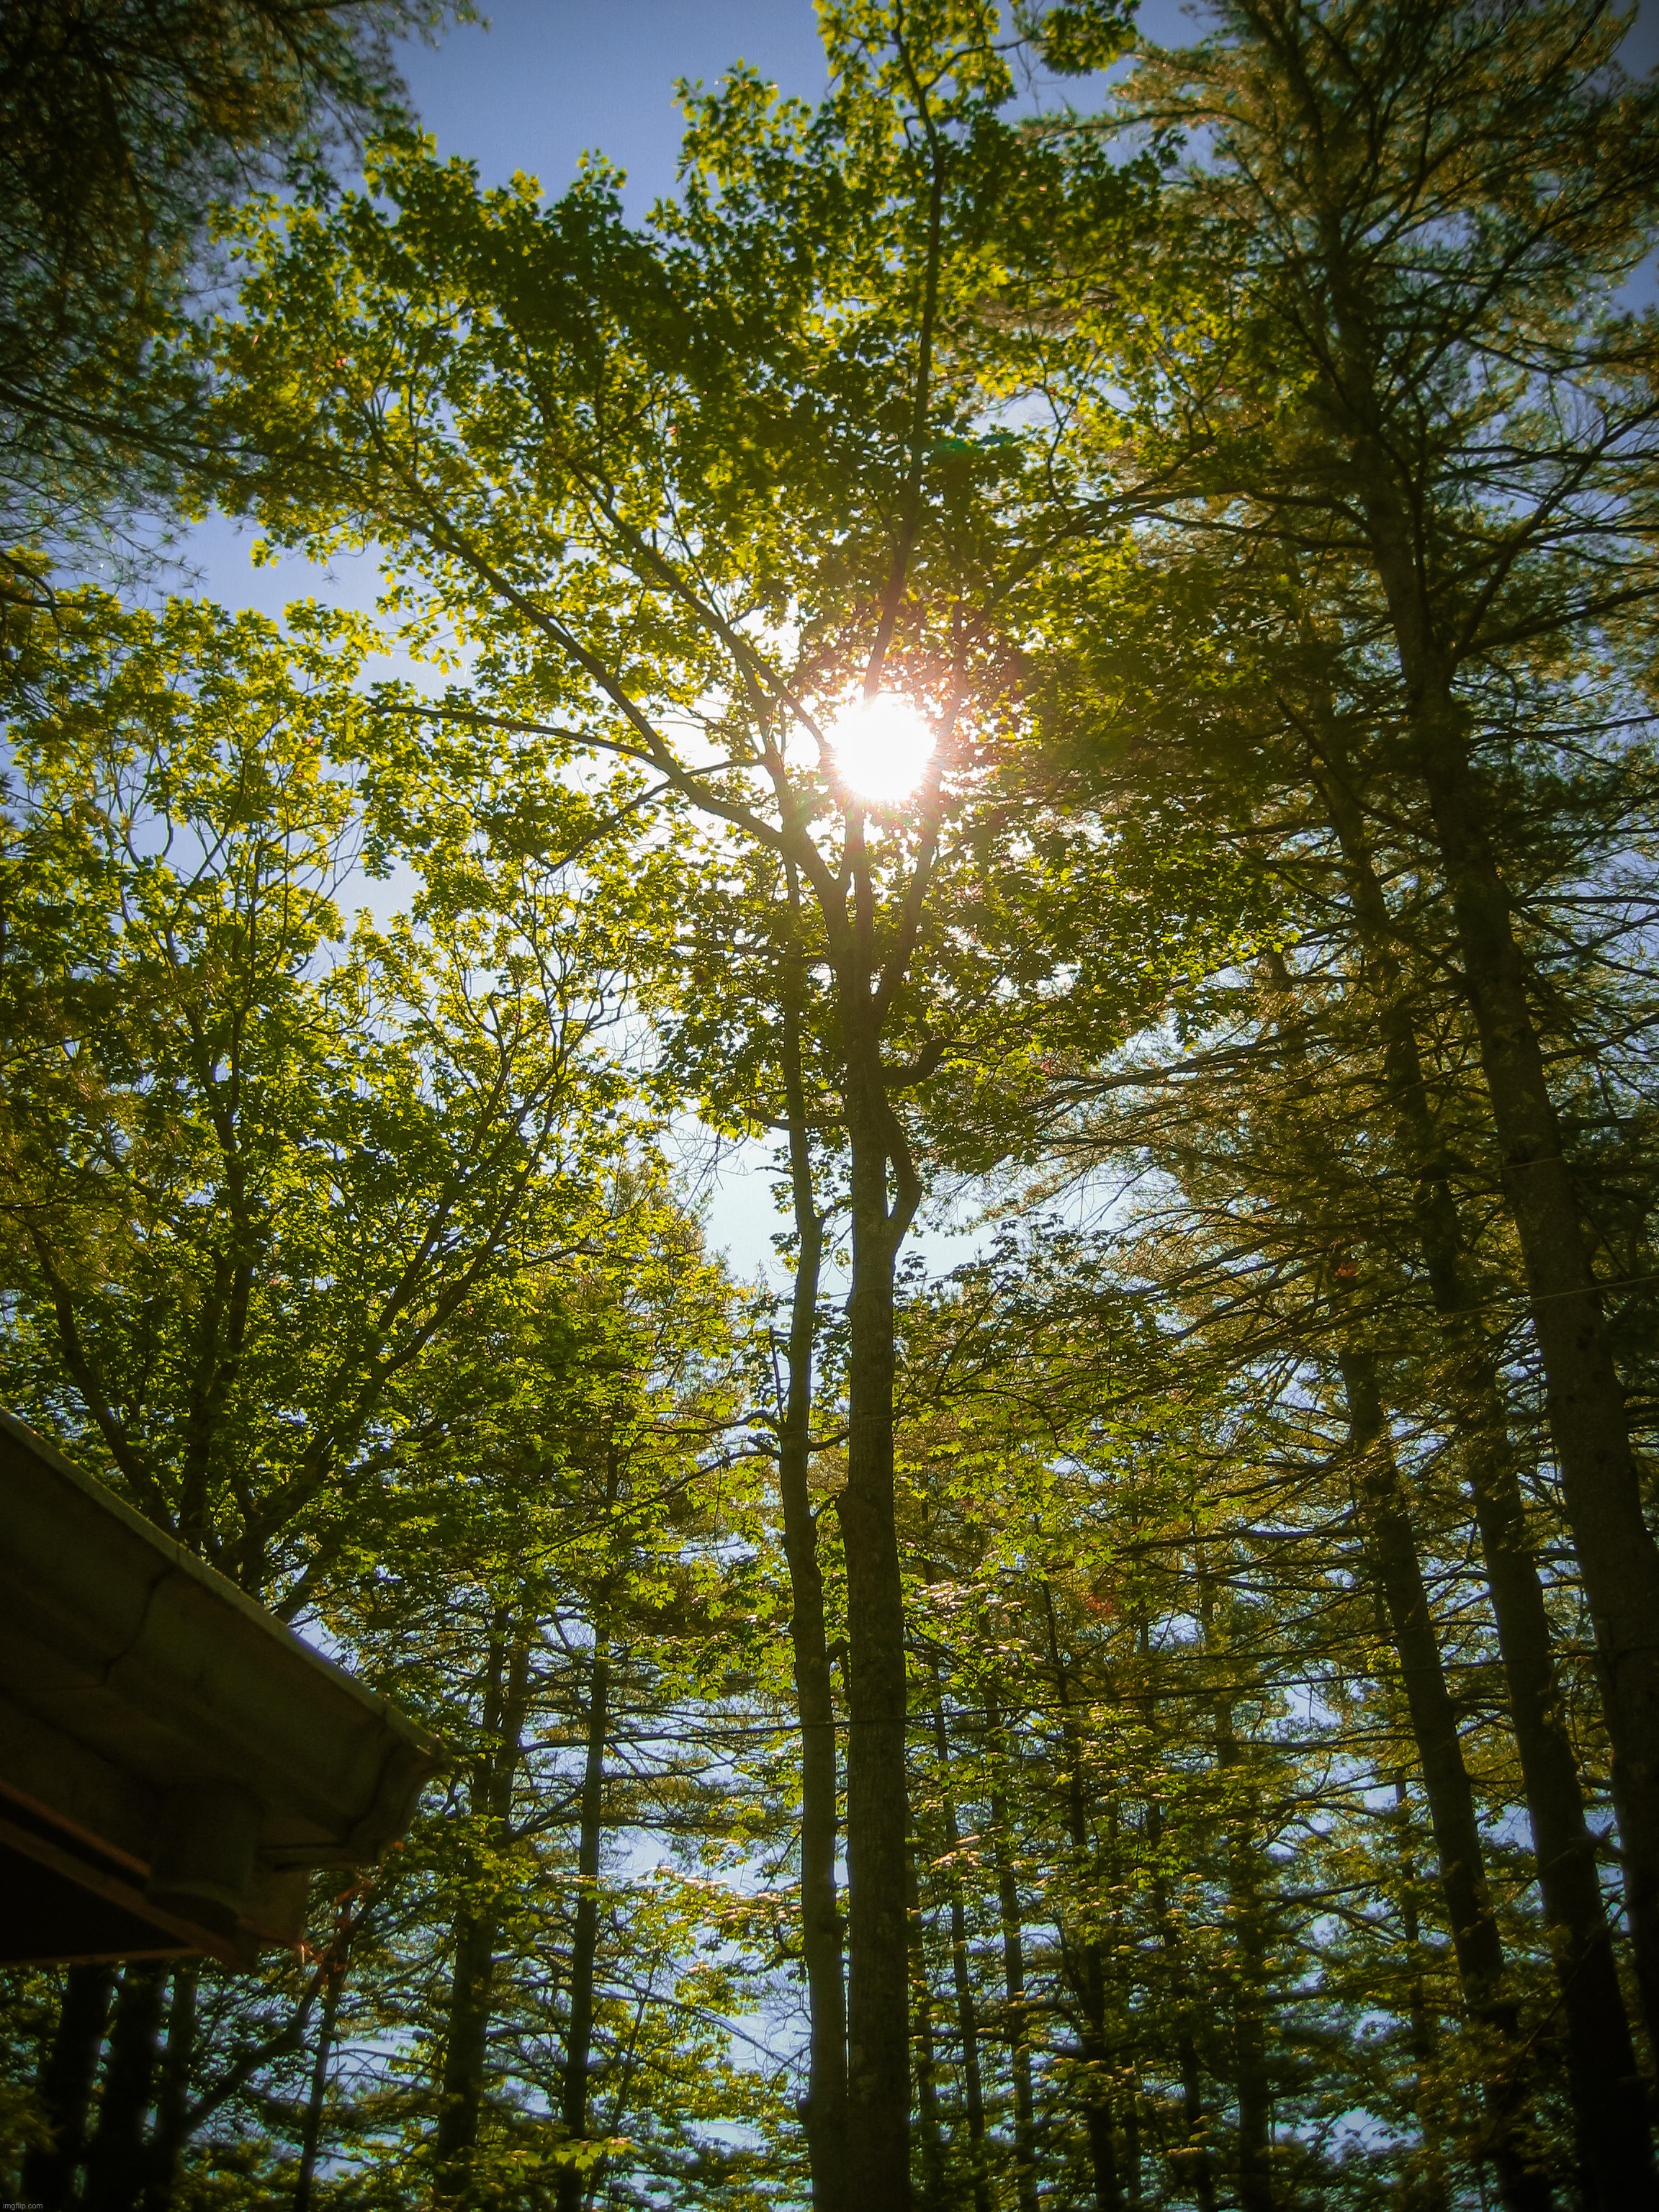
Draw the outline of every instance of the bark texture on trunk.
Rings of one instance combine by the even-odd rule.
[[[838,1504],[847,1574],[849,1713],[847,1790],[848,2015],[848,2183],[858,2212],[907,2212],[910,2089],[906,1860],[908,1823],[905,1749],[907,1693],[903,1600],[896,1522],[893,1458],[894,1271],[898,1246],[914,1209],[914,1198],[890,1197],[889,1173],[896,1147],[875,1039],[853,1013],[848,1020],[848,1130],[851,1156],[852,1279],[849,1302],[848,1474]]]
[[[1412,1012],[1389,938],[1389,917],[1346,761],[1329,713],[1322,716],[1322,785],[1340,848],[1378,1015],[1386,1084],[1401,1151],[1412,1174],[1415,1222],[1447,1356],[1448,1396],[1465,1440],[1464,1456],[1503,1663],[1566,2031],[1569,2085],[1589,2212],[1654,2212],[1659,2196],[1644,2091],[1615,1960],[1574,1750],[1567,1732],[1547,1607],[1531,1544],[1497,1361],[1482,1320],[1479,1287],[1470,1279],[1449,1164],[1439,1136]]]
[[[88,2110],[115,1985],[115,1969],[102,1964],[77,1966],[68,1969],[58,2024],[40,2076],[40,2100],[52,2138],[50,2148],[30,2148],[23,2161],[21,2180],[22,2199],[42,2205],[47,2212],[63,2212],[74,2200],[76,2176],[84,2153]]]
[[[1555,2200],[1547,2179],[1531,2167],[1520,2146],[1529,2087],[1516,2008],[1505,1987],[1504,1953],[1486,1879],[1474,1802],[1410,1518],[1401,1487],[1372,1358],[1354,1351],[1340,1360],[1346,1401],[1356,1501],[1370,1564],[1394,1644],[1434,1835],[1439,1878],[1465,2007],[1483,2045],[1482,2083],[1487,2156],[1506,2212],[1546,2212]]]
[[[779,1476],[785,1553],[790,1580],[792,1656],[801,1735],[801,1912],[811,2036],[808,2089],[803,2113],[816,2212],[847,2212],[847,2007],[842,1935],[836,1875],[839,1784],[832,1676],[822,1576],[809,1483],[814,1389],[814,1350],[824,1227],[814,1198],[802,1067],[799,975],[792,971],[784,1000],[784,1066],[793,1201],[797,1246],[787,1352],[788,1381],[779,1440]]]

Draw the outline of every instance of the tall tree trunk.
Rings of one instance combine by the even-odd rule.
[[[1418,2069],[1416,2112],[1424,2148],[1421,2174],[1409,2186],[1407,2199],[1409,2212],[1449,2212],[1441,2130],[1430,2107],[1431,2080],[1437,2056],[1436,2024],[1429,2006],[1420,1967],[1422,1936],[1416,1892],[1418,1875],[1411,1845],[1409,1796],[1404,1775],[1395,1778],[1395,1814],[1401,1929],[1413,1964],[1407,1996],[1410,2047]]]
[[[568,2024],[561,2115],[568,2142],[580,2143],[587,2136],[599,1906],[599,1881],[611,1675],[610,1638],[602,1620],[595,1627],[580,1822],[578,1874],[580,1886],[572,1943]],[[580,2212],[586,2185],[583,2171],[565,2164],[559,2168],[556,2212]]]
[[[1659,2193],[1642,2084],[1611,1940],[1575,1753],[1567,1733],[1546,1605],[1531,1546],[1496,1361],[1481,1319],[1478,1287],[1468,1279],[1462,1225],[1425,1076],[1414,1023],[1389,940],[1389,917],[1334,714],[1321,714],[1322,777],[1377,1004],[1387,1086],[1401,1148],[1413,1176],[1414,1213],[1437,1318],[1446,1343],[1452,1408],[1459,1421],[1522,1769],[1542,1898],[1565,2020],[1569,2082],[1580,2158],[1589,2190],[1588,2212],[1655,2212]]]
[[[493,2015],[495,1948],[500,1922],[499,1875],[489,1862],[510,1842],[512,1800],[528,1704],[530,1639],[525,1623],[512,1632],[508,1608],[501,1607],[492,1623],[480,1750],[470,1775],[469,1808],[483,1821],[486,1844],[483,1863],[470,1856],[463,1899],[454,1923],[454,1951],[434,2151],[440,2197],[464,2203],[472,2192],[486,2078],[489,2026]]]
[[[324,1977],[322,2005],[301,2130],[300,2158],[291,2212],[311,2212],[315,2172],[320,2152],[331,2059],[349,1962],[343,1949],[347,1933],[343,1917],[337,1925],[332,1952]]]
[[[1482,2041],[1482,2083],[1489,2155],[1506,2212],[1546,2212],[1554,2201],[1547,2180],[1531,2168],[1516,2142],[1526,2106],[1525,2054],[1516,2006],[1504,1988],[1504,1958],[1485,1872],[1474,1802],[1411,1522],[1402,1496],[1371,1357],[1356,1351],[1340,1355],[1340,1364],[1346,1394],[1356,1499],[1368,1553],[1394,1643],[1429,1808],[1442,1888],[1465,2005]]]
[[[52,2138],[49,2147],[30,2147],[24,2158],[21,2179],[21,2198],[52,2212],[65,2212],[75,2195],[75,2177],[84,2151],[88,2108],[115,1985],[114,1969],[102,1964],[77,1966],[68,1970],[58,2023],[42,2072],[40,2098]]]
[[[779,1474],[785,1553],[792,1587],[791,1638],[796,1696],[801,1729],[801,1911],[811,2038],[808,2089],[803,2112],[816,2212],[845,2212],[847,2203],[847,2007],[842,1937],[836,1875],[838,1778],[833,1687],[822,1578],[809,1484],[817,1316],[824,1227],[814,1198],[802,1064],[799,962],[792,949],[783,995],[783,1054],[793,1204],[797,1243],[787,1354],[788,1382],[779,1441]],[[792,918],[799,920],[793,872],[790,879]]]
[[[1437,628],[1434,595],[1420,565],[1409,515],[1425,488],[1401,481],[1376,395],[1369,312],[1335,210],[1321,214],[1335,325],[1333,398],[1344,430],[1373,568],[1382,589],[1406,692],[1412,760],[1428,799],[1441,869],[1449,897],[1510,1206],[1522,1250],[1564,1501],[1593,1622],[1613,1761],[1630,1927],[1650,2039],[1659,2045],[1659,1547],[1645,1522],[1624,1401],[1529,998],[1526,965],[1516,939],[1512,904],[1486,830],[1485,804],[1471,761],[1468,716],[1455,696],[1457,665]]]
[[[1202,2075],[1197,2033],[1198,2001],[1187,1964],[1161,1859],[1164,1839],[1163,1808],[1156,1796],[1147,1796],[1145,1808],[1146,1840],[1150,1869],[1149,1888],[1155,1926],[1168,1968],[1172,2003],[1175,2051],[1181,2083],[1185,2143],[1170,2157],[1180,2190],[1191,2192],[1200,2212],[1216,2212],[1215,2174],[1209,2146],[1209,2120],[1204,2106]],[[1142,1668],[1143,1717],[1149,1741],[1156,1742],[1156,1706],[1150,1672],[1152,1653],[1148,1622],[1144,1607],[1139,1609],[1136,1627],[1137,1649]]]
[[[434,2144],[440,2199],[465,2203],[471,2197],[486,2078],[489,2027],[492,2016],[496,1914],[489,1905],[465,1909],[457,1917],[441,2085],[441,2102]]]
[[[83,2203],[87,2212],[136,2212],[144,2178],[144,2130],[152,2100],[157,2048],[167,1967],[163,1962],[130,1963],[123,1972],[110,2038],[96,2129],[88,2150]]]
[[[1127,2185],[1127,2201],[1131,2212],[1139,2212],[1144,2202],[1142,2178],[1142,2156],[1139,2087],[1132,2081],[1124,2100],[1123,2135]]]
[[[934,1740],[941,1778],[941,1814],[947,1849],[946,1887],[951,1924],[953,1989],[963,2081],[964,2115],[967,2120],[974,2212],[993,2212],[986,2143],[986,2124],[976,2011],[969,1948],[965,1899],[957,1862],[961,1839],[954,1796],[949,1783],[950,1743],[938,1673],[935,1666],[932,1715]]]
[[[1222,1775],[1234,1777],[1227,1816],[1227,1882],[1230,1927],[1237,1953],[1232,2003],[1235,2081],[1238,2107],[1238,2201],[1241,2212],[1273,2212],[1275,2199],[1271,2154],[1272,2106],[1263,2010],[1267,1956],[1255,1818],[1242,1785],[1243,1756],[1235,1729],[1232,1700],[1224,1694],[1217,1699],[1215,1712],[1217,1765]],[[1207,1632],[1210,1609],[1206,1581],[1204,1609]]]
[[[894,1273],[897,1250],[915,1205],[913,1192],[890,1201],[889,1171],[898,1148],[867,1001],[847,1006],[847,1126],[851,1158],[852,1279],[849,1302],[848,1475],[837,1503],[847,1573],[849,1709],[847,1794],[848,2016],[848,2182],[860,2212],[906,2212],[908,2202],[909,2053],[905,1870],[908,1831],[904,1613],[895,1511],[893,1445]]]
[[[1062,1948],[1081,2017],[1080,2041],[1085,2081],[1085,2112],[1097,2212],[1121,2212],[1123,2192],[1120,2177],[1109,2074],[1109,2053],[1106,2029],[1106,1974],[1101,1944],[1091,1929],[1066,1939],[1062,1929]],[[1071,1670],[1061,1646],[1052,1590],[1046,1582],[1042,1587],[1048,1643],[1061,1723],[1068,1839],[1081,1916],[1086,1920],[1090,1909],[1087,1895],[1097,1875],[1091,1844],[1082,1735],[1073,1702]]]
[[[1037,2191],[1034,2090],[1030,2021],[1025,1987],[1022,1918],[1012,1856],[1008,1845],[1006,1800],[1000,1794],[993,1796],[989,1808],[994,1841],[1000,1921],[1003,1952],[1007,2028],[1014,2100],[1014,2155],[1017,2200],[1022,2212],[1036,2212]]]
[[[1003,1953],[1007,2036],[1013,2087],[1016,2193],[1020,2212],[1036,2212],[1038,2202],[1034,2089],[1029,2009],[1026,1996],[1022,1918],[1006,1795],[1000,1787],[992,1792],[988,1807],[992,1846],[997,1880],[1000,1924]],[[998,1698],[989,1688],[985,1694],[988,1730],[996,1769],[1006,1773],[1008,1761],[1006,1742]]]
[[[1204,2103],[1202,2067],[1194,2025],[1196,2001],[1164,1875],[1155,1872],[1149,1884],[1161,1947],[1169,1966],[1175,2003],[1175,2050],[1182,2090],[1182,2114],[1186,2140],[1171,2159],[1180,2188],[1190,2191],[1200,2212],[1216,2212],[1215,2177],[1210,2146],[1210,2119]],[[1147,1802],[1147,1842],[1155,1861],[1162,1834],[1162,1808],[1156,1799]]]
[[[937,2059],[933,2016],[933,1996],[927,1972],[922,1909],[914,1843],[908,1855],[910,1968],[913,1993],[918,2118],[921,2142],[924,2212],[945,2212],[948,2201],[937,2077]]]
[[[143,2201],[144,2212],[169,2212],[176,2191],[179,2163],[187,2135],[191,2070],[197,2046],[199,1962],[190,1959],[173,1969],[165,2047],[162,2054],[155,2123],[146,2159],[147,2175]]]

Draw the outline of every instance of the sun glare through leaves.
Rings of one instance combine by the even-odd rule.
[[[897,804],[910,797],[921,783],[934,750],[934,734],[926,716],[913,701],[898,693],[882,692],[869,699],[858,698],[837,712],[827,732],[840,775],[853,792],[863,799],[880,806]]]

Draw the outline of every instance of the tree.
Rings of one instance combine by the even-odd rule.
[[[1227,337],[1204,363],[1146,331],[1137,368],[1152,432],[1146,459],[1240,526],[1313,563],[1352,627],[1387,641],[1401,714],[1395,763],[1420,790],[1448,897],[1530,1296],[1569,1516],[1595,1619],[1616,1771],[1629,1903],[1650,2025],[1659,2005],[1659,1672],[1644,1626],[1659,1604],[1659,1550],[1644,1521],[1623,1395],[1548,1075],[1494,823],[1495,796],[1480,736],[1509,670],[1531,649],[1582,652],[1650,595],[1653,400],[1644,327],[1618,304],[1617,288],[1651,247],[1654,94],[1624,79],[1613,56],[1622,26],[1596,5],[1476,10],[1427,6],[1221,10],[1226,36],[1182,54],[1150,55],[1128,111],[1164,130],[1202,123],[1211,154],[1187,172],[1174,227],[1223,278],[1209,295]]]
[[[847,1563],[852,1725],[848,1766],[850,2118],[855,2188],[896,2203],[907,2176],[903,1615],[890,1498],[894,1267],[923,1192],[905,1100],[996,1009],[993,980],[939,925],[954,883],[982,876],[997,833],[975,771],[1008,668],[1005,642],[1030,553],[993,509],[1039,460],[1013,432],[986,432],[972,364],[949,343],[995,264],[983,217],[994,202],[1036,191],[996,113],[1011,89],[990,9],[945,4],[923,15],[853,7],[826,17],[836,88],[816,118],[774,100],[748,76],[693,109],[682,204],[646,233],[626,232],[602,171],[546,209],[526,182],[490,195],[410,143],[388,146],[372,173],[376,198],[278,214],[244,236],[252,267],[220,352],[247,466],[239,495],[277,538],[320,548],[375,538],[389,548],[417,624],[458,623],[480,653],[474,684],[434,713],[501,742],[520,732],[644,772],[654,791],[791,871],[812,903],[813,957],[825,968],[849,1167],[848,1477],[837,1504]],[[872,809],[840,779],[826,730],[838,704],[890,687],[915,696],[933,721],[933,761],[908,809]],[[338,363],[326,389],[295,364]]]
[[[350,689],[363,641],[302,610],[288,640],[259,619],[177,602],[161,615],[124,615],[94,594],[33,630],[15,669],[3,951],[9,1382],[16,1401],[104,1469],[141,1510],[250,1591],[295,1613],[313,1600],[400,1424],[399,1385],[435,1335],[484,1285],[580,1241],[582,1182],[617,1138],[597,1127],[620,1100],[619,1076],[594,1048],[613,1010],[605,995],[606,929],[586,927],[570,886],[532,872],[515,913],[344,932],[332,898],[364,833],[351,783],[331,765],[362,737],[362,708]]]
[[[403,95],[391,48],[398,36],[433,36],[456,10],[436,0],[27,0],[0,27],[0,532],[3,597],[28,602],[50,592],[47,573],[26,549],[43,545],[84,561],[120,546],[125,562],[143,550],[132,509],[163,530],[199,424],[199,387],[167,350],[210,276],[207,252],[213,209],[273,179],[319,175],[337,143],[401,117]]]

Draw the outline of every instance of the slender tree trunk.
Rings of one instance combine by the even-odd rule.
[[[494,1990],[495,1948],[500,1921],[496,1873],[486,1859],[470,1859],[463,1899],[455,1921],[453,1960],[434,2151],[440,2197],[464,2203],[471,2193],[483,2101]],[[502,1606],[492,1623],[481,1747],[470,1778],[469,1807],[484,1820],[487,1855],[499,1851],[510,1841],[512,1799],[527,1708],[530,1644],[524,1626],[511,1635],[508,1609]]]
[[[316,2048],[310,2076],[292,2212],[311,2212],[315,2172],[319,2156],[331,2058],[346,1978],[347,1961],[343,1956],[332,1961],[325,1979]]]
[[[1081,2016],[1080,2040],[1085,2081],[1085,2119],[1093,2174],[1097,2212],[1121,2212],[1123,2203],[1108,2071],[1110,2056],[1106,2031],[1106,1975],[1101,1945],[1092,1932],[1079,1934],[1066,1944],[1062,1943]],[[1051,1589],[1045,1582],[1042,1589],[1049,1656],[1061,1721],[1068,1833],[1081,1915],[1088,1915],[1087,1896],[1097,1875],[1091,1845],[1082,1737],[1072,1697],[1071,1671],[1062,1650]]]
[[[1197,1998],[1188,1968],[1160,1858],[1164,1838],[1161,1801],[1150,1795],[1146,1801],[1146,1839],[1150,1868],[1149,1889],[1160,1948],[1167,1961],[1172,2003],[1175,2051],[1181,2083],[1185,2142],[1170,2158],[1180,2189],[1191,2191],[1200,2212],[1216,2212],[1214,2167],[1209,2147],[1209,2120],[1204,2106],[1202,2074],[1195,2023],[1198,2016]],[[1156,1741],[1156,1713],[1150,1674],[1151,1650],[1147,1620],[1143,1608],[1137,1620],[1137,1647],[1143,1670],[1144,1717],[1149,1741]]]
[[[29,2148],[24,2158],[21,2183],[22,2200],[45,2207],[46,2212],[63,2212],[73,2202],[75,2177],[84,2151],[88,2108],[115,1985],[114,1969],[103,1964],[69,1968],[57,2027],[40,2080],[40,2100],[52,2137],[50,2147]]]
[[[568,2027],[561,2115],[568,2142],[580,2143],[587,2136],[599,1905],[599,1881],[611,1675],[610,1640],[604,1626],[596,1622],[580,1808],[578,1870],[580,1887],[572,1946]],[[585,2174],[568,2164],[559,2168],[556,2212],[580,2212],[586,2190]]]
[[[1014,2095],[1014,2147],[1017,2199],[1022,2212],[1036,2212],[1037,2195],[1034,2091],[1030,2023],[1025,1987],[1022,1918],[1012,1854],[1007,1844],[1007,1802],[999,1794],[992,1797],[989,1808],[995,1844],[1000,1920],[1003,1952],[1008,2038]]]
[[[783,1051],[792,1187],[797,1248],[787,1354],[788,1382],[779,1442],[779,1473],[785,1552],[792,1588],[791,1638],[797,1703],[801,1728],[801,1910],[811,2037],[808,2091],[803,2112],[816,2212],[846,2212],[847,2009],[842,1936],[836,1874],[838,1783],[834,1698],[822,1578],[809,1484],[815,1338],[824,1228],[814,1199],[801,1056],[800,974],[793,953],[783,998]],[[791,876],[792,915],[799,905]]]
[[[1144,2202],[1142,2179],[1142,2153],[1139,2088],[1132,2082],[1125,2097],[1123,2133],[1127,2184],[1127,2201],[1131,2212],[1139,2212]]]
[[[1505,2212],[1544,2212],[1554,2201],[1547,2179],[1531,2169],[1515,2142],[1526,2106],[1525,2056],[1516,2006],[1505,1990],[1504,1954],[1486,1877],[1474,1803],[1411,1522],[1401,1492],[1372,1359],[1363,1352],[1342,1354],[1340,1362],[1346,1398],[1356,1496],[1370,1559],[1399,1660],[1401,1680],[1427,1797],[1449,1929],[1465,2003],[1482,2044],[1482,2081],[1489,2155]]]
[[[1000,1789],[993,1790],[988,1805],[992,1846],[997,1879],[1000,1924],[1003,1952],[1007,2034],[1013,2087],[1016,2193],[1020,2212],[1037,2212],[1037,2185],[1034,2088],[1029,2012],[1026,1996],[1022,1917],[1006,1796]],[[996,1768],[1006,1771],[1007,1747],[997,1695],[988,1688],[985,1694],[988,1730]]]
[[[1632,1941],[1650,2040],[1659,2046],[1659,1547],[1645,1522],[1625,1405],[1529,999],[1526,966],[1515,935],[1513,908],[1486,830],[1484,801],[1471,763],[1467,715],[1454,695],[1457,665],[1437,631],[1432,596],[1418,563],[1407,501],[1385,437],[1372,374],[1368,317],[1334,213],[1324,222],[1340,372],[1340,401],[1373,566],[1384,595],[1405,686],[1413,763],[1426,794],[1475,1026],[1510,1208],[1522,1254],[1564,1502],[1592,1619],[1609,1735]]]
[[[83,2203],[87,2212],[136,2212],[144,2179],[143,2133],[153,2096],[157,2047],[167,1966],[161,1962],[134,1962],[124,1969],[110,2039],[96,2129],[88,2150]]]
[[[1504,893],[1480,826],[1470,777],[1460,760],[1432,757],[1433,739],[1424,749],[1442,858],[1450,888],[1510,1200],[1525,1262],[1564,1501],[1593,1619],[1613,1758],[1613,1788],[1625,1850],[1626,1888],[1638,1976],[1650,2033],[1659,2039],[1659,1552],[1643,1517],[1638,1473],[1629,1443],[1625,1409],[1535,1030]]]
[[[1170,1966],[1176,1999],[1176,2054],[1182,2089],[1182,2116],[1186,2138],[1172,2160],[1181,2186],[1190,2189],[1200,2212],[1215,2212],[1216,2197],[1213,2164],[1210,2147],[1210,2119],[1204,2103],[1202,2068],[1193,2025],[1194,1997],[1164,1878],[1155,1875],[1152,1886],[1160,1942]],[[1158,1808],[1149,1805],[1149,1830],[1157,1830]]]
[[[169,2212],[175,2194],[179,2159],[186,2140],[191,2070],[197,2046],[199,1963],[191,1959],[173,1969],[165,2048],[162,2054],[155,2124],[146,2160],[147,2177],[143,2201],[145,2212]]]
[[[1659,2201],[1644,2097],[1614,1956],[1573,1747],[1566,1730],[1546,1605],[1530,1542],[1498,1370],[1468,1273],[1457,1206],[1429,1097],[1414,1024],[1389,941],[1389,915],[1333,715],[1322,715],[1323,781],[1377,999],[1387,1088],[1413,1183],[1414,1211],[1435,1308],[1442,1328],[1516,1734],[1542,1895],[1565,2020],[1568,2069],[1580,2159],[1589,2187],[1589,2212],[1653,2212]]]
[[[968,2128],[974,2212],[991,2212],[992,2201],[987,2161],[985,2113],[976,2014],[969,1948],[965,1899],[957,1863],[961,1838],[954,1797],[948,1781],[950,1747],[942,1697],[935,1668],[932,1714],[935,1746],[942,1777],[941,1814],[947,1849],[947,1893],[951,1924],[953,1988],[963,2081],[964,2113]]]
[[[482,2116],[493,1998],[494,1950],[497,1922],[495,1910],[489,1905],[464,1911],[457,1917],[441,2085],[441,2103],[434,2145],[441,2197],[464,2203],[471,2195]]]
[[[1238,2201],[1241,2212],[1273,2212],[1275,2199],[1271,2154],[1272,2104],[1263,2012],[1267,1952],[1255,1814],[1242,1788],[1243,1756],[1235,1729],[1232,1700],[1224,1694],[1217,1699],[1215,1717],[1218,1769],[1234,1778],[1227,1818],[1227,1880],[1230,1922],[1238,1963],[1232,1980],[1235,2081],[1238,2104]],[[1203,1608],[1208,1632],[1210,1608],[1207,1581]]]
[[[932,1992],[927,1972],[921,1901],[914,1843],[908,1856],[910,1970],[913,1992],[917,2100],[925,2212],[943,2212],[948,2202],[938,2087]]]
[[[1449,2212],[1441,2130],[1431,2108],[1431,2080],[1437,2057],[1436,2023],[1428,2003],[1420,1967],[1422,1936],[1416,1892],[1418,1875],[1411,1846],[1409,1797],[1404,1775],[1397,1775],[1395,1783],[1401,1929],[1413,1964],[1407,1996],[1409,2045],[1418,2069],[1416,2111],[1424,2147],[1422,2174],[1410,2185],[1407,2200],[1411,2212]]]
[[[1230,1834],[1228,1856],[1228,1902],[1238,1942],[1238,1966],[1233,2002],[1234,2051],[1239,2112],[1239,2203],[1242,2212],[1273,2212],[1276,2199],[1272,2166],[1272,2102],[1263,2007],[1266,1957],[1265,1933],[1254,1837],[1241,1823]]]
[[[847,1571],[849,1709],[847,1795],[848,2014],[848,2182],[859,2212],[906,2212],[908,2202],[909,2053],[905,1870],[908,1831],[904,1613],[895,1511],[893,1449],[894,1272],[898,1247],[913,1207],[890,1203],[888,1179],[894,1148],[876,1038],[866,1033],[856,1006],[848,1012],[848,1131],[851,1158],[852,1280],[849,1301],[848,1476],[837,1503]]]
[[[1122,2212],[1124,2193],[1119,2164],[1111,2089],[1104,2076],[1109,2054],[1105,2029],[1105,1982],[1099,1944],[1085,1938],[1073,1948],[1079,1953],[1071,1973],[1082,2014],[1082,2051],[1085,2071],[1085,2118],[1090,2151],[1097,2212]]]

